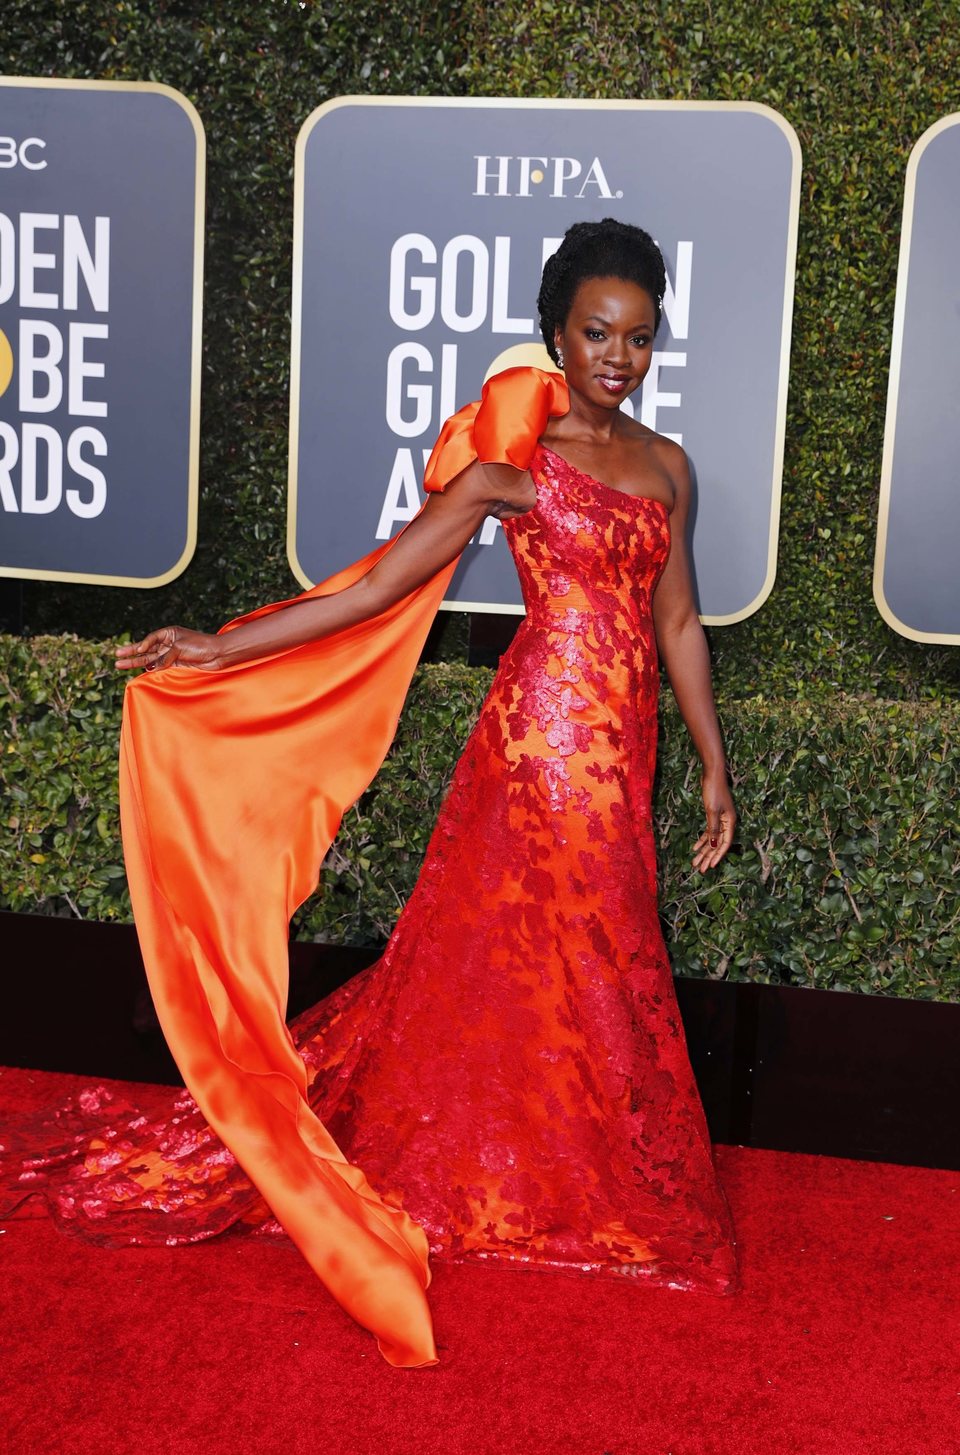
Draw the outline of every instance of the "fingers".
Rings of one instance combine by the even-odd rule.
[[[149,634],[139,642],[120,645],[115,652],[115,665],[118,670],[133,670],[137,669],[152,670],[165,665],[169,665],[167,659],[173,644],[170,629],[160,629]]]
[[[707,813],[707,830],[695,841],[692,862],[694,868],[702,874],[719,864],[726,855],[732,845],[737,815],[731,807],[719,809],[709,809]]]
[[[116,661],[115,665],[118,670],[125,671],[144,670],[151,671],[164,664],[161,660],[153,656],[140,655],[131,657],[122,661]]]
[[[115,656],[115,666],[121,670],[126,670],[143,667],[148,659],[145,654],[142,644],[131,644],[122,649],[118,649]]]

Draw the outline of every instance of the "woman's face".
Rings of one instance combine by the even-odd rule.
[[[595,405],[614,409],[640,386],[651,364],[656,318],[655,303],[648,291],[635,283],[614,277],[597,277],[584,280],[577,289],[565,325],[556,331],[555,342],[564,359],[564,371],[568,385]]]

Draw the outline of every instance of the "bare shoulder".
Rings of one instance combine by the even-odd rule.
[[[676,504],[682,504],[687,501],[690,491],[690,466],[685,450],[673,440],[657,433],[638,421],[628,420],[622,437],[636,461],[637,466],[665,478],[672,487]]]
[[[631,443],[636,449],[652,452],[662,465],[680,470],[689,470],[686,453],[681,446],[667,436],[659,434],[637,420],[625,418],[621,437]]]
[[[674,485],[679,490],[689,490],[690,480],[690,466],[685,450],[676,441],[648,430],[649,448],[663,469],[669,474]]]

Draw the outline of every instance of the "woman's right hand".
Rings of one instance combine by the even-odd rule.
[[[149,671],[178,664],[209,671],[219,670],[223,664],[221,658],[222,638],[176,626],[170,626],[153,631],[140,641],[119,646],[116,650],[115,665],[120,670],[142,669]]]

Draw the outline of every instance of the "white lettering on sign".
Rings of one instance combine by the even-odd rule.
[[[642,385],[641,423],[656,432],[667,433],[658,429],[658,410],[665,408],[678,408],[681,404],[681,394],[677,391],[665,391],[660,388],[660,373],[663,368],[681,368],[686,366],[687,357],[686,352],[672,351],[654,351],[650,367]],[[681,435],[669,433],[665,436],[682,444]]]
[[[78,216],[24,212],[15,220],[0,212],[0,305],[12,301],[17,283],[17,263],[19,259],[19,304],[20,308],[78,310],[81,298],[79,282],[82,275],[85,299],[98,313],[109,310],[110,220],[106,217],[95,218],[92,247]],[[51,289],[57,279],[41,275],[58,271],[62,278],[62,296]],[[60,235],[46,239],[37,235],[45,232]]]
[[[59,406],[63,394],[62,374],[59,366],[63,357],[63,340],[59,329],[52,323],[45,320],[20,319],[18,357],[19,393],[18,405],[21,413],[38,413],[51,412]]]
[[[104,457],[107,453],[107,442],[102,433],[93,427],[81,427],[67,435],[66,459],[69,469],[86,484],[84,494],[72,484],[63,490],[63,442],[60,434],[49,425],[23,422],[20,435],[9,423],[0,421],[0,507],[8,513],[49,514],[64,503],[73,514],[89,520],[101,514],[106,504],[107,487],[105,474],[83,456],[83,446],[87,446],[94,455]]]
[[[417,470],[414,464],[413,451],[408,448],[402,448],[397,451],[385,494],[383,505],[375,535],[378,540],[390,539],[398,526],[409,522],[421,507],[421,501]],[[425,448],[422,452],[423,467],[425,467],[431,451]]]
[[[46,141],[36,137],[28,137],[19,142],[14,138],[3,135],[0,139],[0,169],[9,169],[19,165],[30,171],[42,170],[48,166],[47,161],[36,154],[46,148]]]
[[[612,191],[599,157],[594,157],[587,163],[572,157],[514,156],[475,155],[476,166],[474,196],[529,197],[546,182],[548,195],[554,198],[581,200],[587,197],[610,199],[623,197],[622,190]]]
[[[672,281],[668,271],[663,301],[663,312],[674,340],[688,339],[692,269],[693,241],[680,241],[677,245],[676,277]]]
[[[391,249],[389,275],[389,310],[392,323],[407,331],[423,330],[436,321],[438,305],[441,321],[455,333],[475,332],[487,326],[495,333],[528,335],[537,331],[532,317],[510,317],[511,273],[511,239],[507,236],[495,236],[492,248],[477,236],[462,233],[448,240],[442,248],[422,233],[401,234]],[[677,246],[677,262],[673,278],[668,275],[663,310],[674,339],[688,338],[693,254],[693,242],[681,240]],[[543,239],[542,264],[556,251],[563,239],[552,237]],[[522,279],[526,296],[535,295],[540,280]]]
[[[418,437],[429,431],[434,415],[434,387],[432,383],[414,382],[419,374],[434,374],[434,357],[423,344],[409,342],[395,346],[388,357],[387,372],[386,421],[392,432],[402,438]],[[439,416],[445,419],[455,411],[457,346],[445,343],[442,347],[439,392]],[[412,416],[406,407],[409,403],[414,406]],[[413,369],[404,368],[408,363],[414,365]]]
[[[107,402],[85,398],[83,381],[88,378],[104,378],[105,364],[86,358],[87,340],[108,338],[108,326],[104,324],[86,324],[71,322],[67,327],[68,346],[65,351],[63,331],[50,321],[21,318],[19,332],[19,409],[21,413],[48,413],[58,409],[64,394],[62,362],[67,353],[68,411],[72,416],[106,417]]]
[[[0,423],[0,508],[11,513],[48,516],[63,508],[82,519],[92,519],[104,512],[108,496],[107,476],[96,462],[108,456],[108,441],[101,430],[88,425],[73,427],[72,420],[108,417],[106,393],[108,322],[66,318],[61,315],[90,310],[101,317],[110,311],[110,219],[101,215],[85,222],[76,213],[60,214],[25,211],[17,216],[0,213],[0,302],[19,308],[15,354],[8,338],[16,381],[19,424]],[[37,139],[27,139],[33,144],[19,160],[35,168]],[[42,422],[25,416],[56,416]],[[0,163],[5,153],[0,137]]]

